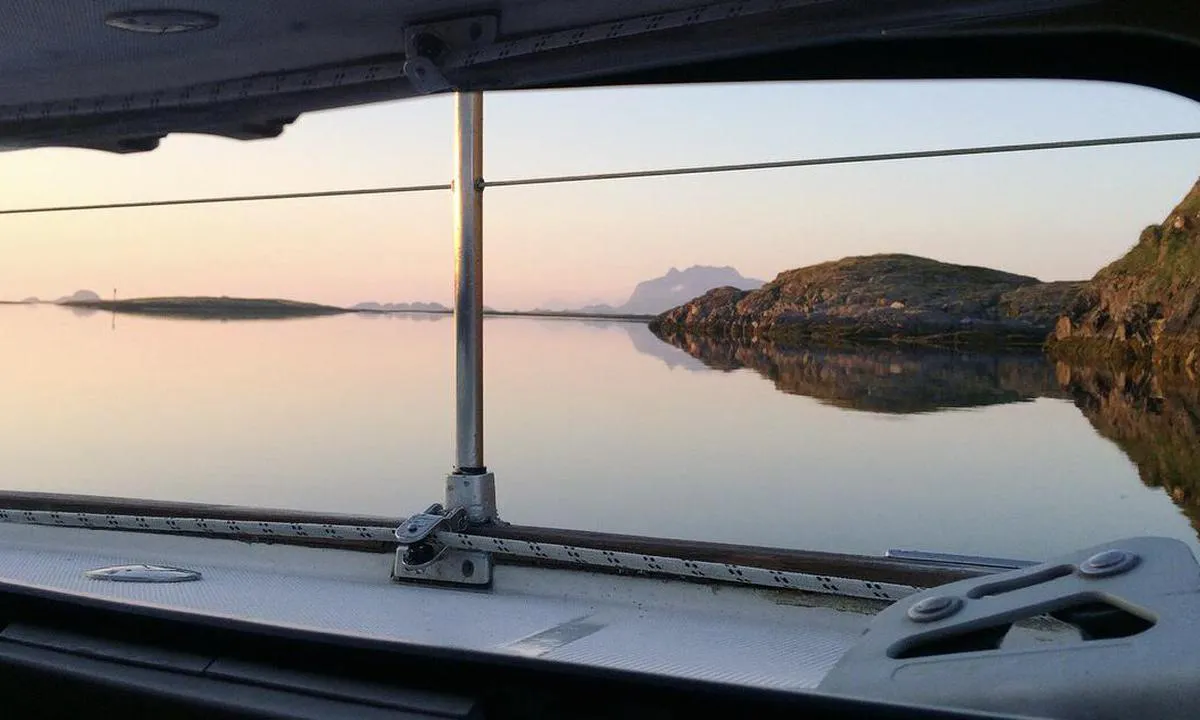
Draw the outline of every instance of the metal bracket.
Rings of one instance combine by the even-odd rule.
[[[846,653],[820,683],[819,691],[1010,714],[1015,713],[1048,717],[1112,719],[1132,717],[1187,718],[1200,702],[1200,685],[1193,677],[1200,660],[1200,569],[1188,545],[1168,538],[1131,538],[1083,550],[1043,563],[951,583],[906,598],[877,614],[859,642]]]
[[[404,32],[406,61],[404,67],[404,72],[418,93],[427,94],[453,89],[453,85],[445,76],[442,69],[444,62],[451,52],[462,52],[494,43],[498,34],[498,19],[492,15],[482,15],[434,23],[406,27]]]
[[[452,549],[439,542],[436,535],[438,531],[460,532],[466,528],[468,520],[467,511],[460,507],[445,512],[441,504],[433,504],[423,512],[410,517],[394,532],[400,544],[396,552],[392,575],[393,580],[400,580],[473,586],[486,586],[491,584],[492,562],[489,553]]]

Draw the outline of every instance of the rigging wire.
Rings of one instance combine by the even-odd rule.
[[[408,193],[444,190],[452,189],[449,183],[439,184],[317,191],[305,192],[195,198],[72,205],[11,209],[0,209],[0,215],[26,214],[100,210],[159,207],[280,200]]]
[[[486,188],[512,187],[594,181],[677,176],[893,161],[941,158],[1169,142],[1200,140],[1200,132],[1174,133],[1015,144],[799,159],[751,163],[681,167],[587,174],[549,176],[485,181],[481,184]],[[158,207],[281,200],[395,194],[451,190],[450,183],[252,195],[228,196],[4,209],[0,209],[0,215],[31,214]]]
[[[738,164],[685,167],[662,169],[578,175],[553,176],[485,182],[485,187],[505,187],[590,181],[672,176],[818,166],[979,155],[1152,143],[1200,139],[1200,132],[1148,135],[1003,145],[843,156]]]

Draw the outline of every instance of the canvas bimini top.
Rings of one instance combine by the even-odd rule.
[[[245,139],[274,137],[302,112],[454,90],[489,90],[655,82],[888,78],[995,77],[1088,78],[1141,83],[1200,98],[1200,16],[1191,0],[736,0],[721,2],[688,0],[358,0],[249,3],[232,0],[127,1],[12,0],[0,26],[0,149],[73,145],[125,152],[150,150],[169,132],[200,132]]]

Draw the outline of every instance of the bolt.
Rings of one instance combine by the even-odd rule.
[[[1125,558],[1125,552],[1118,550],[1110,550],[1095,555],[1088,559],[1088,564],[1098,569],[1107,568],[1120,564]]]
[[[930,622],[946,618],[958,612],[963,605],[963,600],[956,596],[932,596],[919,601],[910,606],[907,612],[908,617],[915,622]]]
[[[407,528],[407,532],[411,534],[417,533],[420,529],[418,524],[414,523],[415,524],[410,524]]]
[[[420,33],[413,40],[413,47],[417,56],[425,58],[436,62],[447,49],[446,43],[439,36],[429,33]]]
[[[1093,555],[1078,566],[1078,573],[1084,577],[1092,578],[1111,577],[1128,571],[1138,564],[1139,558],[1136,554],[1120,549],[1111,549]]]

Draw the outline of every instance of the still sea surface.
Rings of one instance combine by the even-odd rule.
[[[694,539],[874,554],[896,547],[1036,559],[1123,537],[1150,534],[1178,537],[1200,551],[1187,508],[1187,473],[1200,440],[1146,417],[1172,399],[1128,400],[1109,378],[1054,365],[1039,357],[903,351],[887,348],[846,351],[740,348],[704,341],[662,342],[639,323],[492,317],[485,322],[485,460],[496,474],[501,518],[516,523]],[[0,485],[10,490],[78,493],[401,516],[441,500],[443,478],[452,463],[453,336],[450,317],[424,315],[347,315],[310,319],[223,322],[155,319],[42,306],[1,306],[0,311]]]

